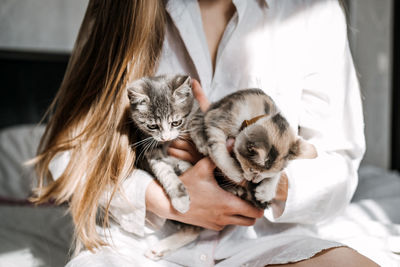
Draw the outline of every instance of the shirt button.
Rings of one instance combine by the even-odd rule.
[[[200,260],[204,262],[207,260],[207,255],[205,254],[201,254],[200,256]]]

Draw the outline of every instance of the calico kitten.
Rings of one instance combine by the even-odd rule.
[[[198,106],[192,94],[190,77],[181,75],[169,76],[164,75],[155,77],[147,77],[137,80],[127,88],[130,105],[131,119],[139,130],[139,142],[133,145],[137,146],[137,156],[136,165],[140,168],[148,171],[156,177],[169,197],[174,208],[179,212],[184,213],[189,209],[190,201],[189,196],[183,184],[178,176],[192,166],[190,163],[167,155],[166,150],[171,141],[178,138],[184,138],[188,135],[187,126],[189,119]]]
[[[260,89],[244,89],[231,94],[212,104],[208,111],[202,116],[196,115],[197,120],[192,120],[190,128],[196,130],[191,132],[191,136],[199,151],[211,158],[222,172],[226,181],[219,183],[227,190],[251,202],[261,208],[266,208],[268,204],[275,196],[276,188],[282,171],[287,165],[290,160],[299,159],[314,158],[317,154],[314,146],[297,136],[286,120],[282,115],[273,100]],[[231,137],[235,139],[233,158],[226,148],[226,140]]]

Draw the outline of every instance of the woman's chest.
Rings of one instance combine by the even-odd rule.
[[[298,34],[302,30],[299,23],[283,22],[278,26],[268,23],[262,16],[247,23],[239,24],[219,48],[214,72],[212,66],[204,57],[208,56],[204,49],[198,45],[205,42],[200,40],[201,36],[182,36],[176,28],[168,29],[157,74],[172,73],[181,73],[188,74],[200,81],[204,90],[210,101],[215,101],[240,89],[249,88],[260,88],[271,96],[293,126],[297,128],[299,106],[305,73],[304,63],[306,59],[306,46]]]

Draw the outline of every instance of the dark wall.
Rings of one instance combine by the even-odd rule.
[[[393,38],[394,42],[393,47],[393,74],[392,109],[392,137],[391,139],[392,143],[391,168],[400,171],[400,50],[400,5],[399,1],[394,1],[394,23]]]
[[[69,54],[63,54],[29,53],[26,52],[5,51],[0,51],[0,79],[1,83],[0,98],[0,128],[18,124],[38,123],[41,119],[56,93],[62,80],[68,62]]]

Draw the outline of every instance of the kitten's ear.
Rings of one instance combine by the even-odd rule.
[[[316,150],[314,146],[303,139],[302,138],[298,138],[295,143],[293,143],[290,149],[289,154],[289,159],[293,160],[294,159],[312,159],[317,157],[318,155]]]
[[[184,81],[174,90],[173,95],[174,99],[179,103],[184,102],[188,97],[192,95],[192,91],[191,84],[192,82],[190,76],[184,76],[179,78]]]
[[[149,97],[146,95],[144,91],[142,82],[138,81],[136,81],[127,88],[128,97],[131,104],[144,104],[150,101]]]

